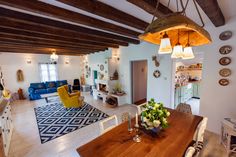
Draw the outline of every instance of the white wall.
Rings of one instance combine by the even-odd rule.
[[[157,55],[157,51],[158,49],[157,45],[146,43],[148,42],[142,42],[141,44],[137,45],[131,45],[127,47],[121,47],[120,50],[120,56],[119,71],[121,82],[124,88],[124,89],[127,93],[127,102],[131,104],[131,61],[138,60],[147,60],[148,74],[148,79],[147,77],[148,82],[147,87],[147,100],[154,98],[156,101],[164,103],[164,105],[168,107],[172,107],[171,103],[172,91],[171,92],[172,86],[172,61],[169,55],[165,55],[160,58],[158,57],[160,60],[160,66],[155,68],[155,64],[152,60],[152,56]],[[158,69],[161,72],[161,76],[158,78],[153,77],[153,72]]]
[[[236,38],[236,18],[233,18],[228,21],[226,25],[221,27],[215,28],[217,27],[206,28],[210,33],[213,40],[212,44],[205,46],[200,49],[201,51],[205,52],[205,55],[203,65],[203,78],[200,96],[201,97],[200,106],[200,114],[209,117],[208,130],[218,133],[220,133],[221,120],[226,117],[230,117],[236,119],[236,48],[235,44]],[[232,52],[227,56],[231,57],[232,61],[230,65],[225,67],[232,69],[232,75],[229,77],[230,83],[228,86],[224,87],[218,84],[219,79],[221,78],[218,73],[220,69],[224,67],[219,64],[219,60],[222,56],[219,52],[219,48],[224,45],[231,45],[233,48]],[[234,33],[231,39],[222,42],[219,38],[219,34],[226,30],[230,30]]]
[[[27,54],[7,53],[0,53],[0,65],[2,69],[4,76],[5,84],[6,88],[13,92],[17,92],[18,89],[21,88],[26,92],[28,88],[30,83],[36,82],[40,82],[40,77],[38,65],[39,62],[49,62],[49,55],[31,54]],[[59,56],[59,60],[57,65],[58,67],[58,79],[60,80],[67,79],[69,83],[73,84],[73,79],[81,77],[80,76],[80,57],[64,56]],[[16,71],[19,69],[23,70],[24,78],[24,82],[21,83],[17,82],[16,75]],[[27,64],[26,61],[29,57],[32,61],[33,62],[31,64]],[[69,64],[65,64],[65,59],[66,59],[68,58],[70,63]],[[29,95],[25,93],[25,96]]]

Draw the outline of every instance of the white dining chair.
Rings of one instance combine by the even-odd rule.
[[[195,132],[193,139],[195,142],[194,146],[196,153],[195,153],[196,155],[194,156],[198,156],[203,147],[204,134],[206,129],[207,125],[208,118],[206,117],[204,117],[202,121],[199,124],[196,131]]]
[[[138,105],[136,105],[138,112],[139,116],[144,109],[143,106],[147,104],[148,103],[144,103],[137,106]]]
[[[196,151],[194,147],[190,146],[190,148],[189,146],[185,153],[185,156],[183,157],[193,157],[195,152]]]
[[[104,134],[105,133],[113,128],[118,125],[118,120],[116,115],[112,115],[114,116],[111,116],[103,120],[99,123],[100,130],[100,134]],[[109,127],[106,127],[107,126]]]

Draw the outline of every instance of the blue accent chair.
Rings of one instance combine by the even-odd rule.
[[[69,84],[67,82],[67,80],[61,80],[57,81],[50,81],[43,83],[31,83],[29,89],[28,87],[29,97],[30,100],[34,100],[41,99],[41,94],[45,94],[57,92],[57,88],[61,86]],[[69,89],[69,92],[71,92],[71,87],[72,86],[68,85]]]

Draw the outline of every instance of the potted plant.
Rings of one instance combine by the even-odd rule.
[[[142,122],[141,126],[142,125],[146,130],[151,130],[157,133],[159,131],[168,127],[168,123],[167,119],[170,115],[170,111],[169,113],[167,109],[165,109],[162,103],[156,103],[154,99],[151,99],[147,104],[143,106],[143,110],[144,109],[141,114]]]

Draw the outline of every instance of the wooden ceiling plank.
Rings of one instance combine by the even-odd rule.
[[[154,15],[157,17],[168,14],[173,13],[173,11],[172,11],[167,7],[161,3],[159,4],[158,8],[158,12],[156,12],[156,8],[157,0],[127,0],[128,2],[133,4],[147,12],[152,15],[156,14]]]
[[[65,42],[77,44],[97,47],[110,47],[117,48],[120,46],[117,44],[109,44],[90,41],[86,41],[78,39],[66,37],[64,36],[57,36],[53,35],[43,34],[36,32],[30,32],[22,30],[21,31],[14,29],[9,28],[5,28],[0,26],[0,32],[3,33],[12,35],[14,34],[20,36],[28,37],[32,37],[40,39],[49,39],[57,41],[63,41]]]
[[[16,28],[25,28],[25,30],[32,30],[32,29],[37,32],[42,31],[46,28],[47,33],[52,34],[52,33],[60,35],[62,34],[65,36],[76,37],[80,39],[85,39],[91,41],[101,42],[106,43],[116,43],[120,45],[125,46],[129,43],[138,44],[140,43],[139,40],[129,38],[112,34],[95,30],[82,27],[69,24],[49,19],[30,15],[3,8],[0,7],[0,11],[1,25]]]
[[[213,24],[217,27],[225,25],[225,19],[223,14],[221,10],[217,1],[218,0],[196,0],[196,1],[198,4],[209,18]]]
[[[55,6],[42,2],[36,0],[24,1],[22,4],[22,1],[18,0],[0,0],[0,4],[6,5],[17,8],[21,9],[35,13],[61,19],[68,21],[77,23],[85,25],[92,27],[101,29],[103,30],[112,32],[130,37],[137,38],[137,37],[140,33],[117,25],[100,20],[92,17],[68,10]]]
[[[101,2],[92,0],[56,0],[63,3],[80,9],[91,13],[120,23],[136,28],[136,29],[145,30],[148,25],[148,23],[131,15],[128,14],[113,7]]]

